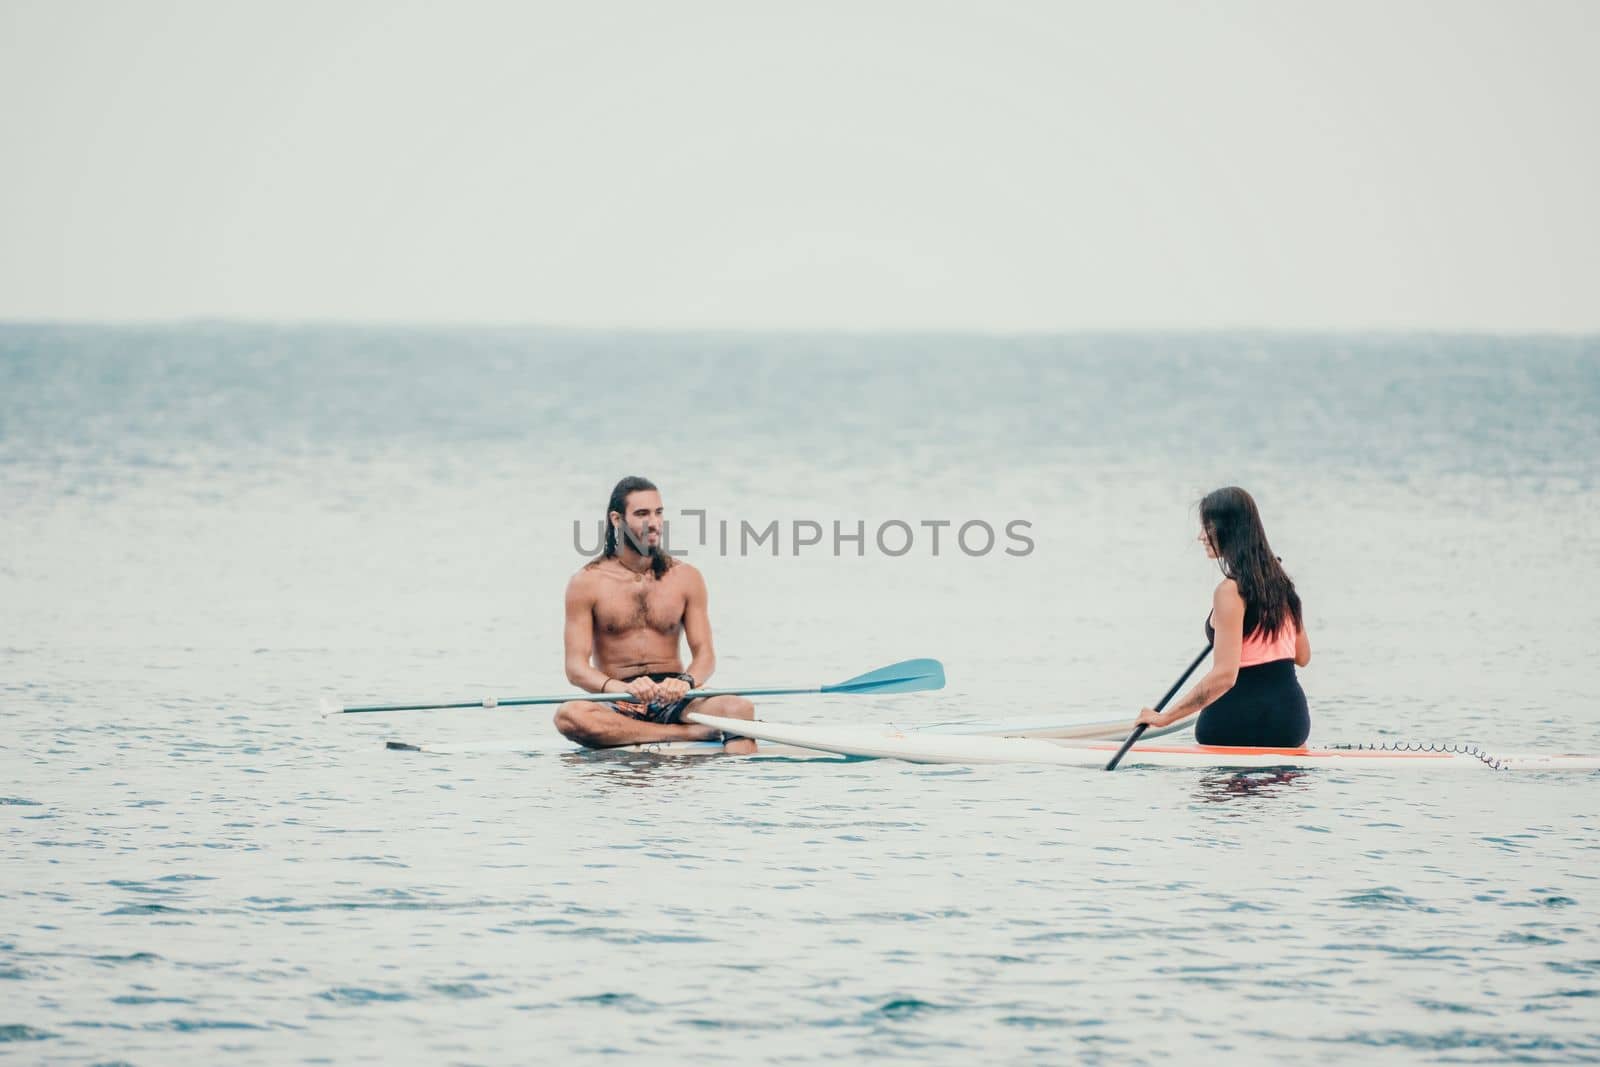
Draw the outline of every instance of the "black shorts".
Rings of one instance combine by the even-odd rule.
[[[678,724],[682,722],[682,714],[694,697],[665,705],[650,705],[638,710],[617,705],[612,706],[620,713],[639,720],[663,724]],[[689,674],[678,672],[654,672],[647,675],[635,675],[620,680],[627,684],[641,677],[648,677],[655,682],[660,682],[668,678],[678,678],[694,685],[694,680]]]
[[[1286,659],[1240,668],[1233,687],[1201,712],[1195,727],[1195,740],[1201,745],[1289,748],[1301,747],[1309,736],[1310,722],[1306,698],[1297,678],[1293,661]]]

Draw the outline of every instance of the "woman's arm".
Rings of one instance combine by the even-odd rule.
[[[1230,690],[1236,682],[1242,646],[1245,605],[1233,579],[1225,579],[1216,589],[1213,599],[1212,623],[1214,631],[1213,662],[1210,671],[1198,681],[1182,699],[1164,712],[1158,713],[1148,708],[1142,709],[1137,721],[1158,727],[1168,726],[1202,710]]]
[[[1294,662],[1299,667],[1304,667],[1309,664],[1311,656],[1311,650],[1308,636],[1303,626],[1298,630]]]

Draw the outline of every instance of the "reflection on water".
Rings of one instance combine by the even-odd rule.
[[[560,753],[558,760],[567,766],[581,771],[589,781],[599,776],[601,780],[630,787],[643,788],[679,783],[693,779],[698,772],[723,763],[758,766],[859,763],[872,761],[863,757],[841,756],[826,752],[802,753],[792,751],[760,753],[753,757],[730,755],[711,749],[701,752],[674,752],[669,754],[633,749],[576,749]]]
[[[1309,788],[1311,775],[1307,771],[1291,768],[1278,768],[1208,774],[1200,779],[1193,794],[1195,799],[1202,802],[1220,803],[1249,798],[1273,796],[1292,791],[1298,793]]]
[[[582,774],[586,782],[602,781],[611,785],[636,788],[649,788],[681,783],[693,777],[696,769],[704,766],[707,760],[719,757],[718,753],[661,755],[633,750],[577,750],[560,754],[561,764]]]

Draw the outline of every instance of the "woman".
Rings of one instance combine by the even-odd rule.
[[[1210,558],[1217,560],[1224,578],[1216,588],[1205,632],[1214,645],[1213,667],[1179,703],[1162,713],[1144,707],[1136,721],[1155,727],[1167,726],[1199,711],[1195,740],[1206,745],[1294,748],[1305,744],[1311,723],[1305,697],[1294,668],[1309,664],[1310,648],[1303,621],[1301,601],[1293,584],[1269,546],[1255,502],[1243,488],[1229,487],[1210,492],[1200,503],[1200,540]]]

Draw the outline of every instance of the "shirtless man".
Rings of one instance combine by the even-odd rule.
[[[704,579],[696,568],[661,551],[663,508],[657,487],[642,477],[626,477],[613,489],[608,508],[606,542],[601,556],[587,564],[570,580],[565,597],[564,666],[568,681],[590,692],[631,693],[634,701],[610,704],[579,700],[561,704],[553,722],[563,735],[587,747],[599,748],[659,741],[714,739],[723,735],[711,728],[683,722],[682,714],[692,711],[732,718],[753,719],[754,704],[740,696],[729,695],[683,700],[688,690],[705,686],[716,666]],[[756,750],[751,739],[725,737],[723,751],[742,755]],[[686,670],[680,657],[680,637],[687,639],[691,660]]]

